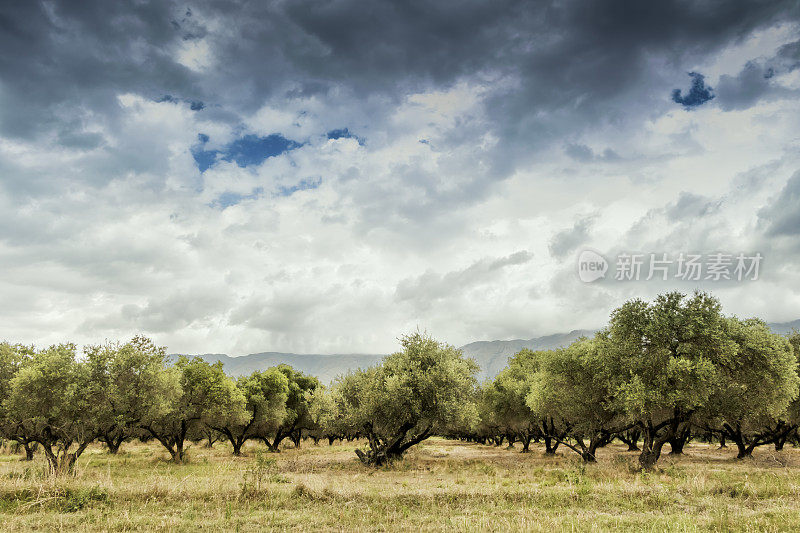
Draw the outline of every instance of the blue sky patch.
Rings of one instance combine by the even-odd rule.
[[[344,128],[340,129],[335,129],[327,132],[327,138],[330,139],[350,138],[353,137],[348,128]]]
[[[188,103],[192,111],[198,111],[202,110],[207,106],[204,102],[197,100],[184,99],[173,96],[169,94],[164,95],[155,99],[155,102],[160,103],[167,102],[175,104]]]
[[[278,195],[287,197],[290,196],[296,192],[303,190],[315,189],[318,188],[322,181],[321,178],[312,179],[303,179],[297,184],[290,187],[279,187],[278,191]]]
[[[682,91],[678,89],[673,90],[672,95],[672,100],[676,103],[681,104],[684,108],[689,109],[700,106],[714,98],[713,88],[706,86],[703,75],[696,72],[691,72],[688,74],[692,79],[691,87],[686,96],[682,95]]]
[[[205,146],[209,140],[208,135],[202,133],[198,135],[199,144],[192,148],[191,152],[200,171],[204,172],[218,160],[234,162],[241,168],[259,164],[268,158],[279,155],[302,146],[302,144],[277,134],[261,137],[252,134],[244,136],[232,142],[219,150],[206,150]]]
[[[364,143],[363,139],[350,132],[349,129],[345,127],[345,128],[336,129],[328,131],[326,134],[327,139],[334,140],[344,138],[352,138],[358,141],[359,145],[363,145]]]

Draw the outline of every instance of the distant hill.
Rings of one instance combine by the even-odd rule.
[[[523,349],[540,350],[553,349],[565,346],[582,336],[592,335],[594,332],[590,330],[574,330],[568,333],[557,334],[524,340],[520,339],[503,341],[498,340],[473,342],[461,347],[461,349],[465,356],[473,358],[481,367],[481,371],[479,375],[479,380],[494,378],[507,364],[508,358]]]
[[[288,364],[304,373],[316,376],[324,383],[330,383],[338,375],[346,373],[349,369],[365,368],[375,364],[383,358],[384,354],[301,354],[274,352],[265,352],[233,357],[223,354],[202,354],[198,356],[211,363],[221,361],[227,374],[234,376],[247,375],[255,371],[262,370],[282,364]],[[177,359],[177,355],[168,356],[173,360]]]
[[[201,358],[212,363],[219,361],[223,363],[225,372],[233,376],[247,375],[254,371],[261,370],[281,364],[288,364],[305,373],[316,376],[324,383],[330,383],[338,375],[343,374],[352,369],[369,367],[379,362],[385,354],[301,354],[274,352],[262,352],[243,356],[233,357],[223,354],[200,354]],[[461,347],[465,356],[474,358],[481,368],[479,379],[493,378],[506,364],[508,357],[525,348],[536,349],[550,349],[566,345],[581,336],[591,334],[589,330],[576,330],[566,334],[559,334],[525,340],[491,341],[474,342]],[[169,355],[172,361],[177,360],[177,354]]]
[[[203,354],[199,356],[210,362],[222,361],[226,373],[235,376],[246,375],[258,370],[262,370],[281,364],[288,364],[305,373],[316,376],[324,383],[331,383],[335,377],[353,369],[369,367],[379,362],[386,355],[382,354],[300,354],[276,352],[262,352],[243,356],[233,357],[223,354]],[[492,379],[507,365],[508,358],[524,348],[535,350],[553,349],[565,346],[582,336],[591,336],[594,330],[574,330],[568,333],[556,334],[528,339],[481,341],[473,342],[460,347],[465,356],[473,358],[480,366],[479,380]],[[800,319],[790,322],[768,324],[775,333],[784,334],[789,333],[795,329],[800,330]],[[176,360],[177,355],[170,355],[171,360]]]
[[[781,323],[772,323],[768,324],[772,331],[779,334],[786,334],[790,333],[795,330],[800,331],[800,319],[789,322]]]

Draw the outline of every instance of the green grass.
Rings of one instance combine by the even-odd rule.
[[[75,478],[48,479],[41,456],[30,464],[13,455],[0,455],[0,528],[11,531],[34,530],[183,531],[206,530],[259,531],[266,529],[320,531],[380,530],[433,531],[468,530],[627,531],[792,531],[800,525],[800,450],[757,450],[754,460],[737,461],[731,452],[692,442],[683,457],[663,457],[656,472],[642,473],[635,470],[635,455],[615,446],[602,451],[597,465],[583,465],[570,453],[547,458],[536,446],[526,455],[515,450],[433,439],[413,449],[403,461],[381,469],[366,468],[355,460],[353,443],[313,446],[309,441],[297,450],[290,447],[277,454],[267,454],[253,442],[244,457],[234,458],[223,443],[210,450],[193,446],[189,465],[173,465],[155,444],[126,444],[117,456],[108,455],[99,447],[92,447],[81,457]]]

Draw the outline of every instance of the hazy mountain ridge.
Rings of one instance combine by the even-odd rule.
[[[508,358],[525,348],[536,350],[554,349],[565,346],[582,336],[592,335],[593,331],[589,330],[575,330],[564,334],[555,334],[526,340],[518,339],[502,341],[498,340],[490,341],[478,341],[462,346],[461,349],[465,356],[473,358],[482,367],[479,376],[480,380],[495,377],[507,364]]]
[[[788,334],[795,330],[800,331],[800,319],[789,322],[781,323],[769,323],[768,325],[774,333],[783,334]]]
[[[264,352],[235,357],[224,354],[201,354],[200,357],[209,362],[222,361],[226,373],[235,376],[246,375],[258,370],[262,370],[281,364],[288,364],[305,373],[316,376],[324,383],[330,383],[337,376],[358,368],[366,368],[379,362],[387,354],[299,354],[279,352]],[[491,379],[506,366],[508,358],[524,348],[535,350],[553,349],[565,346],[582,336],[591,336],[594,330],[573,330],[568,333],[556,334],[526,339],[478,341],[467,344],[460,348],[465,356],[473,358],[480,366],[479,380]],[[789,322],[768,324],[775,333],[786,334],[795,329],[800,330],[800,319]],[[177,354],[168,356],[173,360],[177,359]]]

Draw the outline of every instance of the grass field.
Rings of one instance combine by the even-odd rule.
[[[602,451],[597,465],[582,465],[570,452],[547,458],[535,445],[530,453],[432,438],[409,452],[405,459],[381,470],[364,467],[353,457],[354,443],[315,446],[308,442],[299,449],[287,448],[279,454],[266,454],[253,442],[244,457],[234,458],[223,443],[212,449],[193,446],[189,465],[173,465],[155,444],[126,444],[117,456],[108,455],[100,446],[91,447],[81,458],[75,478],[51,480],[43,476],[44,462],[39,455],[33,463],[20,462],[18,455],[0,455],[0,528],[10,531],[34,530],[189,531],[198,529],[244,531],[275,529],[316,531],[389,530],[517,530],[584,531],[616,529],[638,531],[750,530],[785,531],[800,529],[800,450],[756,450],[753,460],[735,461],[733,452],[692,442],[683,457],[664,457],[655,473],[635,472],[635,455],[615,445]]]

